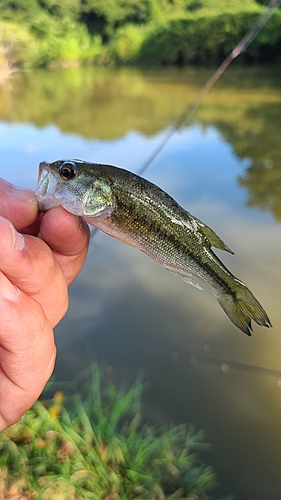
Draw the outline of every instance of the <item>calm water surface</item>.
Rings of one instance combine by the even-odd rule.
[[[280,264],[281,230],[281,71],[275,68],[230,68],[225,76],[209,94],[192,119],[170,142],[145,173],[145,177],[159,185],[191,212],[213,228],[235,253],[234,257],[220,252],[220,256],[233,273],[247,284],[267,311],[273,325],[271,331],[256,326],[250,339],[231,324],[208,289],[201,292],[179,280],[139,252],[99,232],[92,241],[87,263],[71,290],[70,310],[56,330],[58,357],[55,373],[57,380],[70,380],[95,360],[104,361],[113,368],[113,381],[131,383],[141,370],[149,384],[144,396],[144,415],[155,423],[194,423],[197,429],[204,427],[212,450],[203,458],[215,467],[220,485],[213,497],[233,493],[236,500],[281,500],[281,269]],[[1,176],[18,185],[36,187],[38,161],[74,158],[114,164],[136,171],[158,143],[167,128],[194,97],[211,73],[205,69],[144,71],[124,69],[119,71],[87,68],[17,74],[0,89],[0,118]]]

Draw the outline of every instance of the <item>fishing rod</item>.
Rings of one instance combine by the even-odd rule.
[[[234,48],[230,54],[228,55],[206,83],[190,105],[188,105],[184,111],[179,117],[177,121],[171,126],[169,128],[163,138],[137,171],[138,176],[143,174],[143,173],[150,165],[166,145],[171,138],[190,117],[200,104],[203,98],[222,75],[233,60],[239,56],[241,52],[246,50],[251,43],[256,37],[272,16],[281,4],[281,0],[271,0],[263,12],[245,35]],[[99,231],[95,228],[91,228],[91,238]]]
[[[246,51],[249,46],[267,23],[281,4],[281,0],[271,0],[263,12],[245,35],[233,49],[230,54],[226,57],[199,92],[192,103],[186,107],[186,108],[173,125],[169,127],[163,138],[137,171],[140,176],[150,165],[166,145],[172,137],[191,116],[200,104],[203,98],[209,91],[223,74],[233,60],[237,58],[241,53]],[[245,371],[280,377],[281,371],[253,365],[239,363],[234,361],[228,361],[212,358],[207,358],[204,356],[193,356],[189,359],[193,365],[199,362],[215,365],[220,365],[223,372],[227,372],[232,368]],[[278,383],[278,387],[281,380]]]
[[[190,105],[188,105],[184,111],[179,117],[177,121],[171,126],[169,128],[163,138],[158,145],[136,172],[140,175],[143,173],[163,149],[171,138],[190,117],[200,104],[203,98],[222,75],[233,60],[238,57],[241,53],[245,51],[260,32],[281,4],[281,0],[271,0],[263,12],[245,35],[234,48],[229,55],[228,55],[206,83]]]

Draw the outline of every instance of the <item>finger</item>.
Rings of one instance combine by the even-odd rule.
[[[19,188],[1,179],[0,180],[0,215],[11,221],[15,227],[19,230],[31,225],[35,222],[38,216],[38,209],[37,200],[34,192],[30,190]]]
[[[90,232],[86,223],[76,216],[68,212],[61,207],[56,207],[46,212],[42,218],[40,228],[40,237],[49,245],[62,268],[66,277],[67,283],[70,284],[80,271],[86,258],[89,244]]]
[[[28,410],[40,395],[46,383],[53,371],[56,352],[52,327],[46,317],[42,308],[38,302],[14,287],[0,271],[0,315],[1,319],[0,326],[0,431],[18,420],[24,412]]]
[[[62,318],[66,312],[68,305],[68,299],[67,286],[64,274],[60,266],[49,247],[40,239],[36,237],[17,233],[10,221],[0,217],[0,236],[1,240],[0,249],[0,270],[7,276],[9,280],[21,290],[29,295],[40,303],[52,325],[55,326]]]

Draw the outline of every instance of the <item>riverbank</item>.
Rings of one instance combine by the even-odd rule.
[[[121,7],[117,1],[113,1],[111,7],[97,0],[84,2],[77,0],[67,2],[30,0],[26,2],[6,0],[0,14],[1,44],[9,65],[25,68],[80,65],[84,64],[107,65],[125,64],[150,65],[162,65],[217,64],[229,53],[255,22],[265,8],[260,0],[226,2],[183,0],[177,0],[172,4],[166,0],[123,1]],[[281,44],[281,13],[279,8],[246,52],[238,59],[242,62],[280,62]]]
[[[136,498],[160,500],[182,498],[210,500],[209,493],[215,486],[215,476],[212,469],[204,464],[194,452],[209,448],[202,441],[204,435],[201,431],[197,433],[190,427],[183,425],[161,432],[142,423],[140,413],[142,385],[136,382],[128,391],[117,390],[109,380],[106,388],[102,388],[99,370],[95,367],[86,397],[83,401],[79,395],[68,397],[58,390],[49,403],[37,402],[29,412],[16,424],[0,435],[0,495],[2,499],[30,499],[37,500],[67,499],[72,500],[95,499],[115,499]]]

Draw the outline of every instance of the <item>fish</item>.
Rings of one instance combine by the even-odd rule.
[[[61,206],[71,213],[81,217],[89,224],[109,235],[145,253],[152,259],[189,284],[202,290],[199,280],[209,286],[220,305],[232,323],[250,337],[252,329],[252,320],[261,326],[268,327],[272,326],[264,309],[244,283],[234,276],[214,253],[213,248],[234,254],[230,249],[212,229],[179,205],[172,197],[155,184],[134,173],[116,166],[89,162],[75,159],[60,160],[49,163],[45,161],[39,164],[38,182],[36,192],[39,210],[43,212],[55,206]]]

